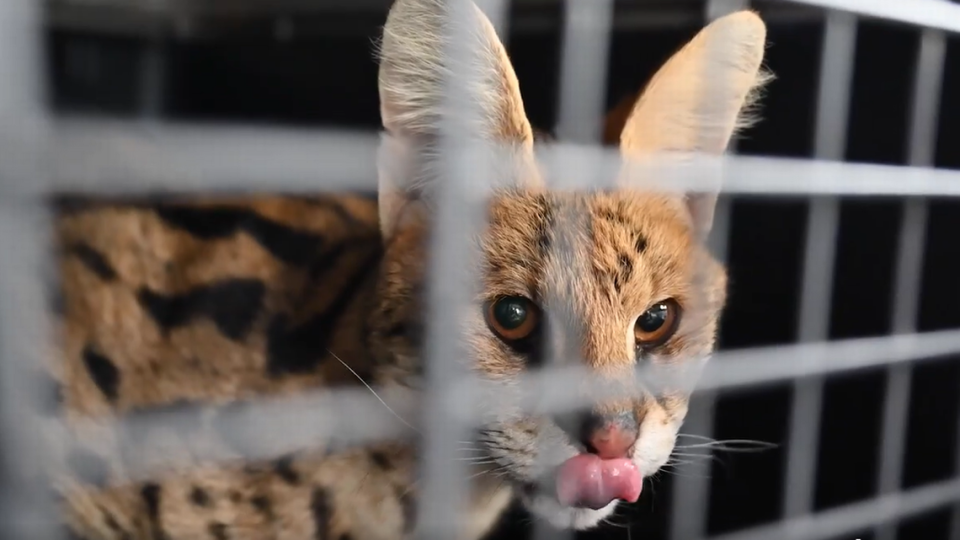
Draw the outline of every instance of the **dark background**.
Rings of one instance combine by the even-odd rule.
[[[184,16],[123,10],[100,13],[82,9],[80,0],[62,0],[50,12],[49,55],[53,105],[62,110],[135,117],[149,110],[166,118],[376,129],[379,117],[373,44],[385,17],[387,1],[275,2],[271,10],[221,6]],[[734,199],[729,250],[731,277],[730,302],[722,327],[721,348],[789,344],[796,339],[807,200],[765,198]],[[781,513],[791,386],[781,385],[722,395],[713,436],[720,439],[752,439],[780,444],[779,448],[755,454],[721,454],[711,469],[709,531],[713,534],[778,520]],[[860,21],[846,160],[905,165],[909,99],[920,30],[901,25]],[[889,334],[894,261],[902,210],[901,200],[872,198],[843,201],[829,335],[836,339]],[[764,120],[739,144],[742,153],[811,158],[823,19],[816,11],[760,5],[769,25],[768,66],[777,76],[763,104]],[[872,370],[829,378],[825,392],[816,480],[816,509],[826,509],[875,497],[885,371]],[[695,0],[619,1],[615,17],[622,24],[613,36],[608,81],[608,106],[638,89],[654,70],[702,25],[703,5]],[[918,364],[912,384],[903,486],[915,487],[955,475],[960,363],[944,359]],[[553,128],[557,100],[561,9],[556,1],[514,2],[508,44],[521,84],[530,118],[539,128]],[[960,327],[959,204],[949,200],[933,200],[923,267],[919,325],[922,331]],[[672,477],[661,473],[634,508],[620,511],[618,523],[580,538],[666,538]],[[948,49],[935,165],[960,167],[960,70],[960,42],[952,38]],[[948,509],[910,519],[902,524],[899,539],[935,540],[947,537]],[[499,538],[519,538],[530,530],[529,520],[519,510],[505,519]],[[142,59],[151,52],[162,71],[158,95],[146,91]],[[858,538],[873,538],[866,530]]]

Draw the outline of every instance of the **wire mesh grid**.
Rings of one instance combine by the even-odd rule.
[[[897,520],[960,501],[960,479],[902,492],[900,484],[912,363],[960,353],[960,330],[917,333],[919,279],[927,212],[924,197],[960,195],[960,173],[931,168],[945,53],[945,32],[960,31],[960,6],[937,0],[803,0],[828,11],[821,64],[814,160],[697,156],[671,172],[658,165],[658,178],[670,178],[660,188],[679,190],[703,187],[703,171],[724,170],[722,191],[729,194],[816,196],[807,228],[798,345],[718,352],[706,365],[696,362],[697,393],[685,424],[694,432],[709,435],[713,400],[719,391],[794,380],[784,518],[781,522],[723,535],[724,540],[783,538],[815,540],[875,527],[879,538],[894,538]],[[55,538],[60,534],[40,478],[51,439],[69,445],[69,430],[38,411],[49,410],[37,370],[46,333],[42,284],[36,269],[48,267],[43,240],[49,225],[40,197],[62,190],[95,194],[271,189],[298,192],[376,187],[377,169],[372,159],[342,157],[375,155],[379,140],[375,134],[133,123],[56,117],[44,109],[41,72],[42,5],[32,0],[4,0],[0,5],[1,140],[0,242],[7,256],[0,259],[0,354],[4,533],[8,538]],[[465,489],[455,456],[457,442],[484,418],[476,406],[485,386],[446,358],[461,356],[457,333],[458,308],[469,299],[470,265],[449,263],[475,258],[463,241],[483,220],[476,188],[490,172],[490,147],[479,156],[463,143],[462,116],[445,123],[444,173],[451,179],[440,198],[440,234],[435,235],[429,303],[437,307],[429,324],[424,475],[417,534],[425,538],[454,538]],[[910,122],[908,168],[842,163],[858,19],[864,15],[924,27],[916,66]],[[840,196],[896,195],[905,198],[894,291],[894,334],[883,337],[828,342],[824,314],[829,310]],[[877,499],[814,514],[812,507],[813,474],[824,376],[879,365],[888,369]],[[599,133],[587,127],[601,114],[613,1],[566,0],[558,131],[564,142],[548,146],[541,155],[546,173],[587,189],[620,169],[620,157],[597,146]],[[348,445],[402,435],[391,412],[365,390],[334,390],[294,399],[270,399],[238,416],[219,419],[254,451],[251,458],[275,455],[317,441]],[[612,394],[599,380],[593,393],[569,394],[558,389],[581,388],[594,377],[584,366],[567,364],[525,374],[518,385],[524,391],[521,406],[553,411],[576,411]],[[672,539],[706,539],[707,487],[703,478],[681,476],[673,497]],[[449,77],[446,108],[470,113],[470,72]],[[724,259],[730,209],[721,198],[711,241],[718,258]],[[746,0],[709,0],[706,20],[749,6]],[[499,28],[504,28],[506,0],[477,3]],[[468,40],[449,39],[452,65],[469,64]],[[449,0],[451,17],[469,17],[467,2]],[[175,415],[152,420],[174,428],[187,421]],[[951,538],[960,540],[960,505],[956,505]],[[132,463],[133,470],[147,476],[156,464]],[[641,366],[636,375],[648,382],[653,374]],[[277,421],[308,416],[311,422]]]

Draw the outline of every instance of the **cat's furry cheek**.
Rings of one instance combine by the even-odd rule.
[[[653,475],[667,462],[674,450],[678,433],[682,423],[682,418],[671,419],[664,411],[655,411],[650,413],[644,423],[645,427],[635,444],[632,459],[638,467],[645,478]]]

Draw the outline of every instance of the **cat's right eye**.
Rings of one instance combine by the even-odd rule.
[[[530,300],[521,296],[506,296],[486,304],[484,311],[486,322],[498,337],[509,342],[519,341],[531,336],[538,326],[540,317],[539,308]]]

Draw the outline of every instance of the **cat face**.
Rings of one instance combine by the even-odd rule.
[[[693,238],[684,206],[672,198],[628,192],[612,192],[591,195],[540,193],[502,197],[493,203],[489,230],[484,243],[484,287],[469,333],[479,373],[502,380],[549,362],[553,365],[581,362],[606,380],[629,382],[638,365],[667,365],[710,354],[725,292],[725,272]],[[480,430],[479,443],[496,462],[496,470],[517,484],[529,508],[558,527],[586,528],[608,515],[617,499],[634,500],[644,479],[666,463],[687,410],[688,393],[679,389],[634,392],[631,399],[602,401],[585,415],[515,415],[500,413]],[[592,494],[589,476],[615,471],[627,485],[613,483]],[[576,464],[582,454],[596,456],[582,466]]]
[[[468,135],[506,150],[485,172],[491,181],[486,226],[476,237],[464,239],[477,247],[480,287],[463,323],[471,369],[485,379],[506,383],[541,364],[579,362],[607,381],[628,380],[638,365],[669,365],[711,353],[725,296],[726,274],[701,243],[712,222],[714,196],[644,192],[625,167],[609,189],[584,192],[551,190],[552,180],[538,163],[514,72],[493,27],[472,5],[467,20],[455,27],[462,47],[475,53],[470,59],[480,76],[466,90],[481,114]],[[414,372],[422,366],[421,342],[428,240],[437,224],[435,190],[445,179],[443,170],[433,166],[444,97],[444,75],[448,70],[441,54],[449,28],[444,18],[449,5],[441,0],[397,0],[385,25],[380,76],[381,113],[385,129],[380,180],[381,225],[387,243],[380,288],[378,343],[398,372]],[[584,415],[533,415],[492,408],[473,449],[480,467],[513,485],[531,512],[559,527],[585,530],[609,515],[619,500],[637,500],[643,480],[666,463],[687,410],[687,390],[638,390],[627,398],[602,401]],[[741,12],[716,20],[666,63],[632,107],[620,133],[620,151],[625,164],[657,154],[676,152],[723,153],[735,131],[746,123],[749,104],[765,79],[760,69],[765,39],[764,23],[752,12]]]

